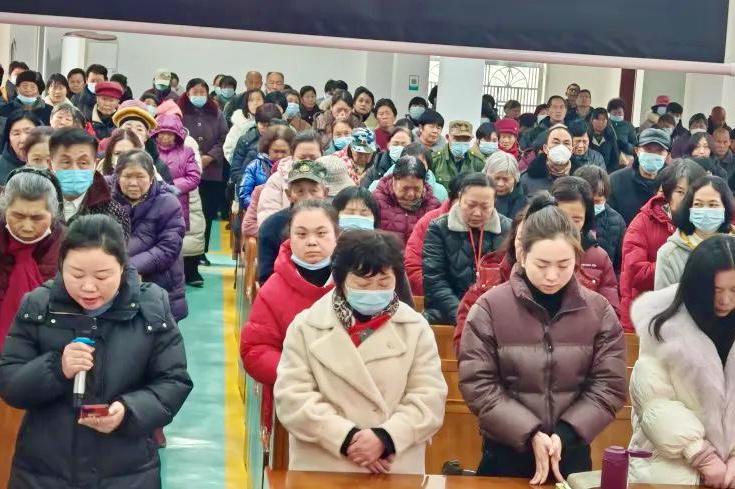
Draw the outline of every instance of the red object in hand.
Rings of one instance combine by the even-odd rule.
[[[80,418],[89,418],[104,417],[109,416],[109,404],[96,404],[94,405],[85,405],[81,406],[80,411]]]

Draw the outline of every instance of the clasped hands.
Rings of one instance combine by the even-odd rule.
[[[555,434],[550,436],[544,433],[539,431],[532,437],[532,447],[535,459],[536,471],[530,482],[531,485],[541,485],[547,482],[550,470],[559,483],[564,480],[561,474],[559,466],[562,453],[562,443],[560,437]]]
[[[385,450],[385,448],[379,437],[370,429],[363,429],[354,435],[347,450],[347,456],[349,460],[363,468],[367,468],[372,474],[386,474],[390,472],[395,456],[393,455],[385,459],[380,458]]]

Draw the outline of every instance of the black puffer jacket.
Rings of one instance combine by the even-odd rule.
[[[556,178],[550,174],[547,164],[547,155],[541,152],[531,163],[526,171],[521,174],[520,184],[525,195],[529,198],[538,191],[549,190]],[[581,162],[576,159],[571,159],[571,168],[569,174],[572,175],[581,166]]]
[[[183,340],[171,313],[166,292],[155,284],[139,284],[137,271],[130,267],[125,270],[122,283],[112,307],[97,318],[88,317],[67,293],[60,276],[31,292],[24,298],[6,342],[0,364],[0,395],[10,406],[27,410],[18,438],[9,489],[51,489],[104,488],[109,489],[160,488],[160,460],[151,436],[154,430],[170,423],[193,388],[188,372]],[[85,404],[122,402],[126,409],[125,418],[119,428],[108,435],[77,424],[77,412],[72,406],[73,381],[64,378],[61,366],[61,357],[64,347],[79,335],[95,339],[94,366],[87,376]]]
[[[617,136],[614,130],[609,123],[603,132],[603,136],[599,145],[591,126],[589,132],[590,144],[590,148],[599,152],[603,157],[605,161],[607,172],[612,173],[620,168],[619,158],[620,154],[620,150],[618,144]]]
[[[519,182],[518,182],[511,193],[503,196],[496,196],[495,205],[496,210],[502,215],[512,220],[516,218],[515,217],[527,204],[527,199]]]
[[[605,210],[595,216],[595,224],[596,238],[598,243],[607,253],[612,263],[616,274],[620,274],[620,269],[622,262],[622,244],[624,235],[626,231],[626,224],[622,216],[609,205],[605,205]]]
[[[430,324],[456,324],[457,309],[460,301],[470,286],[476,281],[475,254],[468,233],[468,229],[461,217],[458,204],[455,204],[447,215],[435,220],[430,224],[425,238],[423,252],[423,265],[425,300],[425,315]],[[495,212],[489,224],[485,227],[481,256],[498,249],[503,242],[512,224],[511,220]],[[479,242],[479,234],[475,233],[475,242]]]
[[[394,164],[387,150],[379,153],[374,154],[371,163],[360,181],[360,187],[369,188],[372,183],[381,179]]]

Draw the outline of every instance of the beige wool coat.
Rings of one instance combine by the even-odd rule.
[[[356,347],[334,313],[332,303],[332,291],[296,317],[288,329],[274,389],[276,408],[279,419],[289,432],[289,470],[344,472],[368,472],[340,454],[340,449],[350,429],[384,428],[395,444],[396,458],[392,467],[392,473],[424,474],[425,447],[443,424],[447,387],[441,371],[441,365],[434,335],[425,319],[402,302],[391,320]]]

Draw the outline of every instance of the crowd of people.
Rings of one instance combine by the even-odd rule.
[[[322,93],[312,86],[290,87],[283,72],[248,72],[240,94],[236,77],[192,78],[184,86],[174,72],[156,69],[151,86],[136,99],[124,76],[97,64],[44,78],[21,62],[12,62],[0,94],[3,135],[0,174],[0,418],[17,440],[8,487],[160,487],[160,463],[155,449],[166,445],[161,429],[173,419],[192,388],[178,322],[187,317],[186,286],[202,287],[213,223],[225,219],[238,251],[248,238],[256,238],[259,291],[242,331],[241,356],[246,372],[264,386],[262,419],[269,430],[275,412],[290,434],[290,469],[385,473],[423,473],[426,445],[442,426],[448,389],[430,324],[454,325],[460,389],[485,438],[478,475],[526,477],[535,485],[591,469],[590,443],[614,420],[627,395],[624,332],[640,336],[641,350],[630,381],[634,434],[630,447],[653,451],[654,457],[634,461],[632,475],[635,481],[735,488],[735,413],[735,372],[728,362],[735,336],[734,138],[722,107],[693,115],[685,129],[681,104],[659,96],[639,128],[630,124],[621,98],[595,108],[593,94],[575,83],[526,114],[518,101],[506,101],[499,116],[493,97],[483,96],[477,121],[446,121],[436,109],[437,89],[428,100],[415,96],[402,113],[391,99],[378,99],[366,86],[351,90],[343,80],[328,80]],[[86,415],[85,406],[103,404],[102,414]],[[13,446],[0,452],[9,464]]]

